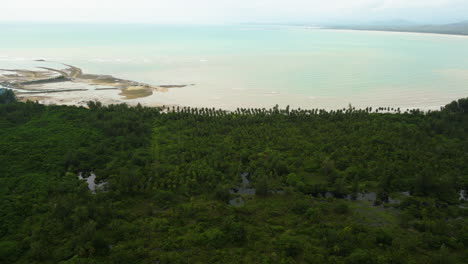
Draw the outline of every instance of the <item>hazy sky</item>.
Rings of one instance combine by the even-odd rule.
[[[88,22],[117,22],[174,23],[243,23],[247,22],[316,23],[358,22],[403,19],[427,23],[439,23],[468,20],[468,0],[164,0],[20,0],[0,0],[1,21]]]

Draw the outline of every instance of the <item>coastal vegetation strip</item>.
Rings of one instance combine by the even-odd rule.
[[[440,34],[455,35],[460,35],[464,36],[468,35],[468,21],[463,21],[463,22],[441,25],[420,25],[408,23],[403,25],[393,25],[390,23],[387,25],[371,25],[373,24],[365,25],[339,25],[331,26],[328,28],[339,29],[359,30],[378,31],[403,32],[424,33]]]

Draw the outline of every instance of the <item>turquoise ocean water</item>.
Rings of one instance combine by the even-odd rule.
[[[0,68],[30,68],[38,65],[33,59],[43,59],[71,64],[80,67],[87,73],[109,74],[117,77],[154,84],[196,84],[185,88],[173,89],[165,93],[156,93],[147,98],[137,99],[144,103],[174,104],[232,109],[238,107],[270,107],[276,105],[309,108],[341,108],[351,104],[358,107],[374,106],[436,108],[454,99],[468,96],[468,37],[443,35],[381,32],[348,31],[276,26],[196,26],[142,25],[59,25],[2,24],[0,28]]]

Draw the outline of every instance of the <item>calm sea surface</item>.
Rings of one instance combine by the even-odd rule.
[[[165,26],[143,25],[5,25],[0,25],[0,68],[29,68],[37,66],[33,59],[43,59],[71,64],[82,68],[86,73],[109,74],[117,77],[154,84],[196,84],[185,88],[173,89],[166,93],[156,93],[149,97],[138,99],[143,102],[226,108],[231,109],[238,107],[270,107],[276,105],[309,108],[341,108],[351,104],[358,107],[375,106],[438,108],[454,99],[468,96],[468,37],[424,34],[327,30],[298,27],[260,26]]]

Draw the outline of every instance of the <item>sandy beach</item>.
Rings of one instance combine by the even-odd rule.
[[[170,89],[175,88],[182,88],[187,85],[164,85],[156,86],[129,80],[122,79],[107,75],[84,74],[81,68],[63,63],[64,69],[58,69],[47,67],[39,67],[35,70],[13,69],[0,69],[0,87],[12,89],[16,94],[20,101],[36,101],[43,104],[53,104],[85,106],[88,101],[99,101],[106,105],[111,104],[126,103],[130,105],[135,105],[139,103],[135,99],[146,97],[158,92],[166,92]],[[157,102],[150,106],[161,106]],[[36,60],[39,62],[47,62],[44,60]]]

